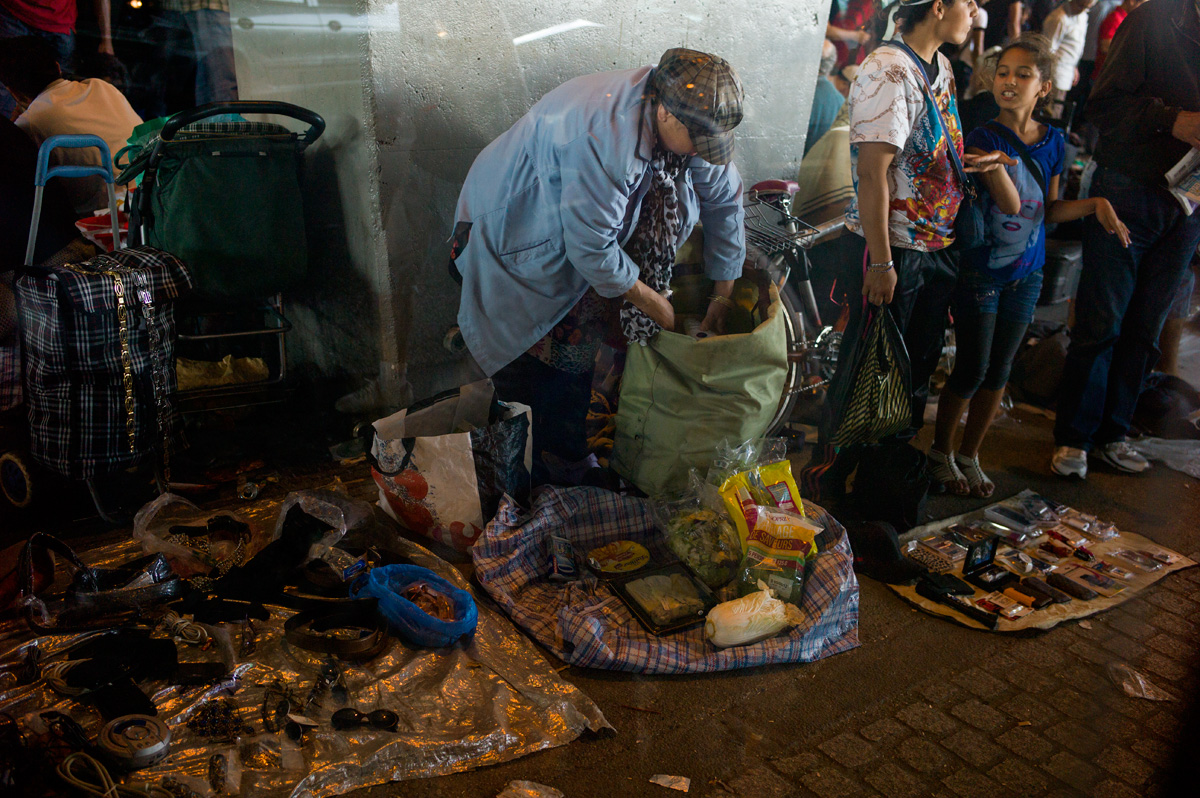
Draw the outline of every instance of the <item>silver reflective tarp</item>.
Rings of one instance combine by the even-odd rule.
[[[584,732],[611,729],[597,705],[561,678],[534,646],[499,613],[480,602],[478,628],[472,639],[446,649],[415,649],[394,638],[386,652],[366,663],[337,662],[345,689],[323,690],[301,714],[315,722],[299,745],[282,732],[266,733],[262,709],[269,688],[283,688],[304,705],[327,658],[296,648],[283,639],[283,624],[292,611],[272,606],[269,622],[254,621],[254,653],[241,655],[247,629],[239,623],[208,627],[213,643],[205,650],[180,643],[179,661],[219,660],[233,666],[231,680],[205,688],[142,683],[173,735],[167,761],[131,775],[130,781],[159,782],[170,775],[203,797],[214,794],[209,783],[210,761],[217,754],[225,758],[224,793],[246,796],[329,796],[391,781],[443,775],[506,761],[573,741]],[[42,680],[20,686],[14,668],[24,660],[28,647],[36,644],[43,664],[65,657],[71,646],[96,633],[34,637],[22,620],[0,623],[0,709],[35,725],[37,713],[53,708],[73,716],[95,738],[104,724],[94,708],[51,691]],[[389,532],[383,520],[369,532],[373,543],[470,591],[470,586],[456,569],[420,546]],[[243,732],[235,738],[207,738],[188,728],[188,722],[203,703],[227,698],[235,702]],[[328,719],[335,710],[349,706],[366,713],[387,708],[401,717],[396,733],[363,727],[348,731],[333,731]],[[80,553],[89,565],[117,565],[141,554],[135,542],[127,541]],[[261,519],[277,517],[279,504],[254,507]]]

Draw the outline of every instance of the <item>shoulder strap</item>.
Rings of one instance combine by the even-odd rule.
[[[917,54],[905,43],[898,38],[885,42],[880,46],[892,46],[907,54],[914,64],[922,82],[924,90],[934,109],[943,135],[946,139],[951,162],[960,185],[965,195],[975,196],[974,186],[968,179],[964,170],[958,153],[949,134],[949,128],[931,87],[922,62]]]
[[[1027,168],[1032,174],[1042,191],[1044,202],[1048,202],[1048,180],[1041,167],[1033,158],[1027,146],[1016,134],[1005,126],[993,120],[986,123],[985,127],[1005,139],[1015,149]]]

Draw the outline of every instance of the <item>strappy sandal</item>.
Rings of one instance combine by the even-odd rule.
[[[970,492],[970,487],[967,479],[957,466],[954,457],[940,452],[931,448],[928,453],[929,475],[947,491],[957,496],[967,496]]]
[[[994,493],[995,485],[982,470],[979,463],[978,454],[971,458],[967,458],[956,452],[955,457],[956,464],[966,479],[969,486],[971,495],[980,498],[988,498]]]

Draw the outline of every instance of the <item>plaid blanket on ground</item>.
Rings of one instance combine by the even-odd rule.
[[[773,664],[813,661],[857,647],[859,589],[852,567],[852,554],[843,528],[821,508],[806,503],[810,516],[826,528],[829,540],[812,567],[803,604],[804,622],[788,633],[751,645],[718,650],[704,639],[703,625],[660,638],[644,630],[617,596],[589,572],[569,583],[548,582],[550,535],[570,540],[581,557],[594,547],[622,539],[640,541],[659,560],[672,559],[653,523],[648,502],[593,488],[549,488],[538,495],[531,513],[526,514],[507,497],[472,551],[478,581],[520,627],[566,662],[580,666],[644,673],[703,673]],[[730,586],[717,595],[722,601],[735,597]]]

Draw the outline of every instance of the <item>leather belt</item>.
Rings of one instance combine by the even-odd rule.
[[[382,653],[389,643],[386,626],[376,613],[377,602],[374,598],[356,601],[334,608],[315,609],[298,612],[286,621],[284,626],[285,638],[290,644],[311,652],[332,655],[345,660],[358,661],[369,660]],[[358,632],[352,637],[347,632]]]

